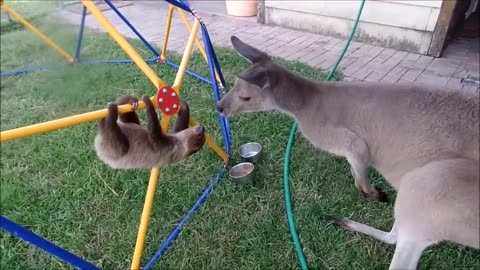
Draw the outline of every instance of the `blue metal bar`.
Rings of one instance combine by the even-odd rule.
[[[214,82],[212,86],[214,94],[215,100],[217,103],[220,99],[220,95],[219,90],[218,83],[215,76],[215,66],[213,62],[213,58],[212,54],[214,53],[212,44],[208,42],[210,40],[206,28],[202,27],[201,29],[202,34],[202,38],[204,42],[204,46],[207,54],[207,60],[209,68],[211,78],[212,82]],[[223,136],[226,152],[230,155],[230,135],[228,123],[227,123],[225,118],[218,112],[217,112],[219,119]]]
[[[89,63],[93,64],[100,63],[132,63],[134,62],[130,59],[114,59],[110,60],[108,59],[106,60],[80,60],[80,63]],[[151,58],[149,59],[144,59],[144,61],[148,63],[157,62],[159,61],[158,58]]]
[[[0,72],[0,77],[10,76],[23,74],[35,71],[43,71],[48,70],[52,68],[58,68],[66,66],[71,64],[61,64],[59,65],[35,66],[26,68],[22,68],[17,70],[10,71]],[[78,63],[91,63],[89,64],[106,63],[116,64],[121,63],[133,63],[133,61],[129,59],[121,60],[122,59],[118,60],[112,59],[114,60],[79,60]],[[158,58],[152,58],[150,59],[144,59],[145,62],[150,63],[155,63],[159,61]]]
[[[206,34],[206,36],[208,40],[208,47],[210,48],[210,52],[212,55],[213,61],[215,65],[215,69],[217,72],[223,87],[225,88],[225,80],[217,58],[217,54],[216,56],[215,51],[213,48],[213,45],[208,34],[208,30],[204,25]],[[225,124],[228,144],[231,144],[231,139],[230,141],[231,136],[230,123],[226,117],[220,116],[224,124]],[[216,92],[220,92],[218,90],[218,86],[217,84],[217,89],[215,89]],[[227,153],[230,154],[230,152]]]
[[[148,48],[156,57],[160,57],[160,55],[153,47],[137,30],[129,21],[126,17],[124,17],[122,13],[112,4],[110,0],[104,0],[107,4],[127,25],[137,36]]]
[[[54,244],[43,238],[23,227],[10,220],[2,215],[0,218],[0,227],[11,234],[33,244],[34,245],[47,252],[58,257],[71,264],[81,269],[99,269],[99,268],[77,256]]]
[[[215,52],[213,48],[213,43],[212,43],[208,33],[208,30],[205,24],[202,23],[202,29],[205,30],[207,38],[208,39],[204,42],[208,42],[210,48],[211,54],[212,54],[216,70],[219,75],[222,85],[225,89],[225,80],[223,74],[221,70],[220,65]],[[222,116],[222,119],[225,123],[228,136],[228,142],[231,143],[230,139],[231,137],[231,132],[229,122],[230,121]]]
[[[77,45],[75,54],[74,58],[74,62],[78,62],[79,61],[81,45],[83,37],[84,28],[86,16],[86,7],[84,6],[83,8],[81,22],[78,35],[77,41]]]
[[[211,81],[194,72],[187,69],[186,72],[188,74],[195,78],[200,80],[211,85],[212,83]],[[180,68],[178,67],[180,66],[175,63],[165,59],[165,63],[177,69]]]
[[[202,36],[204,41],[204,45],[207,52],[210,72],[211,76],[215,76],[215,65],[213,61],[213,56],[214,52],[213,47],[210,41],[206,28],[202,27]],[[219,113],[218,114],[219,120],[222,128],[222,132],[224,136],[226,150],[229,155],[230,153],[230,139],[229,124],[225,118]],[[220,101],[220,95],[219,91],[218,82],[213,79],[215,82],[213,89],[216,102]],[[214,78],[216,77],[211,77]]]
[[[62,67],[69,64],[62,64],[60,65],[50,65],[40,66],[36,66],[9,71],[0,72],[0,77],[23,74],[35,71],[41,71],[48,70],[51,68],[58,67]]]
[[[212,56],[214,61],[215,67],[218,74],[223,87],[225,87],[225,80],[222,72],[221,71],[220,65],[215,52],[213,49],[213,45],[209,36],[208,31],[208,30],[205,24],[202,24],[202,30],[204,27],[205,32],[207,33],[208,43],[211,49]]]
[[[149,261],[143,269],[144,270],[148,270],[159,257],[163,255],[173,241],[177,238],[183,227],[192,214],[200,208],[200,207],[206,200],[209,195],[220,181],[223,177],[227,169],[225,164],[217,175],[211,182],[189,211],[185,215],[170,234],[165,241],[164,241],[159,249]]]

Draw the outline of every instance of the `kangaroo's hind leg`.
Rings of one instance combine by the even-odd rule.
[[[416,269],[424,250],[430,246],[443,241],[449,241],[476,248],[480,246],[479,239],[480,224],[478,215],[479,209],[479,176],[478,161],[462,159],[450,159],[431,162],[404,175],[395,202],[395,222],[390,232],[385,232],[351,220],[329,216],[323,217],[328,221],[348,230],[365,234],[389,244],[396,244],[395,252],[389,270],[406,269]]]
[[[349,231],[361,233],[371,237],[388,244],[394,245],[397,241],[397,231],[395,223],[390,232],[383,231],[375,228],[371,226],[364,224],[345,218],[341,218],[325,215],[321,217],[326,221],[334,225],[342,228]]]
[[[339,218],[331,216],[322,216],[326,221],[349,231],[361,233],[381,241],[387,244],[396,245],[394,255],[390,265],[389,270],[415,270],[425,249],[435,242],[430,241],[422,231],[417,229],[412,233],[408,228],[402,227],[405,222],[401,219],[395,221],[390,232],[383,231],[367,225],[345,218]],[[418,227],[422,227],[427,224],[420,223]]]
[[[135,111],[138,105],[138,98],[132,96],[126,95],[118,98],[115,103],[119,106],[122,105],[129,104],[133,106],[135,106],[134,107],[133,111],[122,114],[119,115],[120,121],[124,122],[125,123],[132,123],[140,125],[140,121],[138,115]]]
[[[479,233],[480,229],[479,222],[479,176],[478,161],[463,159],[445,159],[431,162],[421,167],[415,169],[404,175],[397,196],[395,206],[395,223],[397,227],[397,243],[394,255],[389,269],[416,269],[424,250],[431,245],[446,241],[476,248],[479,248]]]

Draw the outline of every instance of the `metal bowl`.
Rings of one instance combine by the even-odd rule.
[[[247,184],[252,182],[254,177],[254,171],[255,167],[253,163],[247,162],[242,162],[232,167],[229,172],[230,177],[236,182],[242,184]]]
[[[242,161],[245,162],[255,163],[259,161],[261,157],[262,147],[259,143],[251,142],[244,144],[239,148],[238,153],[241,158]]]

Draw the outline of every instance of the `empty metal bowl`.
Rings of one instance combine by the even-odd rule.
[[[239,148],[238,153],[240,156],[242,161],[245,162],[255,163],[259,161],[261,157],[262,146],[258,143],[253,142],[249,142],[249,143],[244,144]]]
[[[243,184],[247,184],[252,182],[254,177],[254,168],[255,168],[254,164],[253,164],[249,162],[242,162],[232,167],[229,172],[230,177],[236,182],[239,183]]]

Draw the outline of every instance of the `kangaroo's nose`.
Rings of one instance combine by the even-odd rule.
[[[216,107],[219,112],[222,113],[224,109],[224,108],[217,103]]]

